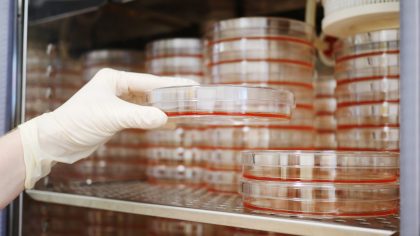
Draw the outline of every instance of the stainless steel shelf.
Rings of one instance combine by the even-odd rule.
[[[99,183],[90,185],[83,185],[52,187],[40,190],[27,190],[26,193],[36,200],[46,202],[114,211],[175,219],[229,226],[299,235],[339,235],[343,236],[384,235],[394,235],[398,232],[399,217],[395,216],[363,219],[302,219],[294,217],[281,217],[270,215],[252,214],[243,209],[240,197],[235,195],[214,193],[201,189],[181,187],[158,186],[136,181],[132,182]]]

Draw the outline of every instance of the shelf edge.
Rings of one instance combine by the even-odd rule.
[[[242,214],[218,211],[214,211],[173,206],[144,203],[110,199],[71,194],[37,190],[26,190],[26,193],[35,200],[43,202],[105,210],[127,213],[189,221],[243,228],[249,229],[269,231],[280,233],[314,236],[319,235],[340,235],[344,236],[383,235],[392,235],[396,233],[395,231],[350,226],[298,219],[280,218],[267,216]]]

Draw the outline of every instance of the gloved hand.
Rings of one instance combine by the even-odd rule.
[[[166,123],[167,117],[162,111],[154,107],[142,106],[122,100],[121,97],[130,98],[137,94],[142,94],[155,88],[173,86],[196,85],[194,81],[186,79],[160,77],[147,74],[124,72],[111,69],[101,69],[94,78],[65,103],[54,111],[35,118],[19,126],[20,135],[23,146],[26,171],[25,188],[32,188],[37,181],[48,174],[55,162],[73,163],[91,154],[102,144],[109,140],[115,133],[123,129],[130,128],[151,129],[159,127]]]

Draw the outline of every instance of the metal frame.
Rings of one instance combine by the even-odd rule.
[[[400,144],[401,154],[400,158],[401,186],[401,235],[405,236],[420,235],[420,67],[420,2],[417,0],[401,0],[401,10],[400,14],[401,20],[401,61],[400,65],[401,75],[401,107],[400,111],[401,117],[401,127]]]
[[[14,23],[15,30],[14,34],[13,55],[13,69],[11,97],[12,108],[11,113],[10,122],[13,126],[9,128],[15,127],[24,120],[25,95],[26,73],[26,52],[27,38],[28,0],[16,0],[14,12],[16,19]],[[7,232],[9,236],[22,235],[23,198],[23,192],[8,206],[8,216],[7,220],[8,226]]]

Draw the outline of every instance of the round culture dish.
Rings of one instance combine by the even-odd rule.
[[[319,150],[333,150],[337,149],[337,143],[335,131],[331,132],[331,131],[322,132],[324,131],[318,131],[316,134],[315,144],[315,148]]]
[[[239,180],[241,174],[235,171],[221,171],[207,170],[205,174],[205,178],[206,188],[210,191],[220,192],[227,193],[237,193]]]
[[[336,81],[334,77],[332,76],[319,76],[316,80],[314,84],[315,96],[321,98],[325,97],[329,97],[334,96],[336,87]]]
[[[335,98],[315,98],[314,103],[314,109],[316,113],[316,115],[323,114],[333,114],[336,110],[337,102]]]
[[[374,102],[364,101],[366,102],[342,103],[338,104],[338,107],[336,112],[336,116],[338,128],[365,127],[379,126],[388,125],[395,126],[399,126],[399,100],[396,101]]]
[[[387,183],[397,181],[399,176],[399,154],[388,152],[357,152],[335,151],[246,151],[242,153],[243,177],[256,180],[277,181],[289,181],[312,182],[351,183]]]
[[[206,167],[208,171],[240,171],[241,169],[241,149],[215,149],[209,148],[205,150],[206,154]]]
[[[235,40],[224,41],[210,45],[208,48],[208,54],[210,61],[207,63],[216,63],[221,64],[224,62],[235,60],[270,59],[280,61],[298,61],[310,65],[314,63],[314,58],[315,52],[313,47],[306,45],[285,41],[279,41],[263,39],[239,39]]]
[[[202,58],[202,41],[197,38],[173,38],[171,39],[166,39],[158,40],[148,43],[146,47],[147,59],[163,57],[171,57],[175,56],[186,57],[191,57]]]
[[[179,165],[175,165],[171,166],[167,165],[149,165],[146,172],[148,181],[154,184],[168,184],[183,185],[187,186],[196,187],[202,185],[203,181],[204,170],[199,167],[194,167]]]
[[[384,126],[380,127],[369,127],[359,128],[337,129],[337,135],[338,149],[341,150],[364,151],[399,151],[399,128]]]
[[[365,45],[367,44],[378,43],[379,46],[381,42],[382,43],[383,43],[395,41],[399,41],[400,39],[400,30],[398,29],[385,29],[387,30],[382,30],[374,31],[363,33],[356,34],[352,36],[342,39],[339,40],[336,45],[336,50],[339,50],[345,48],[350,48],[356,46]]]
[[[335,72],[346,72],[352,70],[357,70],[365,68],[374,67],[399,67],[399,51],[392,50],[392,51],[377,52],[369,54],[363,55],[355,55],[351,57],[341,59],[336,61]]]
[[[384,76],[383,78],[374,79],[370,80],[369,79],[352,81],[345,83],[339,85],[336,90],[336,94],[338,102],[347,102],[354,101],[352,102],[363,101],[371,101],[392,100],[399,99],[399,78],[388,78]]]
[[[224,20],[215,23],[208,28],[206,37],[209,41],[208,44],[216,43],[227,39],[248,38],[256,38],[269,39],[283,41],[290,41],[307,45],[311,45],[315,35],[313,27],[305,22],[276,17],[244,17],[240,18]]]
[[[217,65],[215,64],[208,68],[212,81],[212,83],[221,84],[246,84],[255,85],[266,84],[270,86],[273,85],[282,85],[297,86],[312,89],[312,80],[314,73],[313,68],[304,66],[297,64],[276,63],[260,60],[262,61],[246,61],[226,63]]]
[[[240,192],[243,198],[244,207],[254,212],[276,214],[290,216],[324,218],[349,217],[363,217],[384,216],[398,213],[399,199],[399,186],[397,183],[377,184],[320,183],[288,182],[262,181],[256,180],[242,179],[240,182]]]
[[[313,149],[314,130],[312,127],[300,126],[277,125],[273,124],[272,125],[250,126],[218,126],[206,130],[206,140],[205,145],[211,149],[229,150],[234,149],[252,149],[256,150],[267,149]]]
[[[337,86],[340,86],[346,84],[355,82],[368,81],[387,79],[399,79],[400,75],[400,70],[399,66],[383,66],[381,67],[372,67],[354,70],[350,70],[345,72],[339,72],[335,73],[335,77],[337,81]]]
[[[149,73],[151,73],[163,76],[167,74],[185,74],[202,75],[203,73],[202,61],[200,58],[186,57],[168,57],[166,58],[159,58],[148,60],[146,64],[146,68]]]
[[[194,148],[190,148],[174,147],[170,148],[166,147],[154,147],[152,148],[148,148],[146,152],[148,160],[148,164],[153,165],[176,165],[197,166],[201,166],[204,161],[201,154],[201,150]]]
[[[321,131],[326,132],[326,131],[330,132],[334,132],[335,131],[337,127],[337,123],[334,115],[319,115],[315,117],[315,119],[314,126],[317,131]]]
[[[223,124],[227,123],[234,124],[243,124],[249,122],[264,122],[274,120],[285,120],[289,119],[294,108],[294,99],[293,95],[290,91],[258,87],[232,86],[181,86],[179,87],[169,87],[156,89],[150,92],[149,97],[149,101],[151,105],[161,109],[169,116],[169,118],[177,123],[189,123]]]

